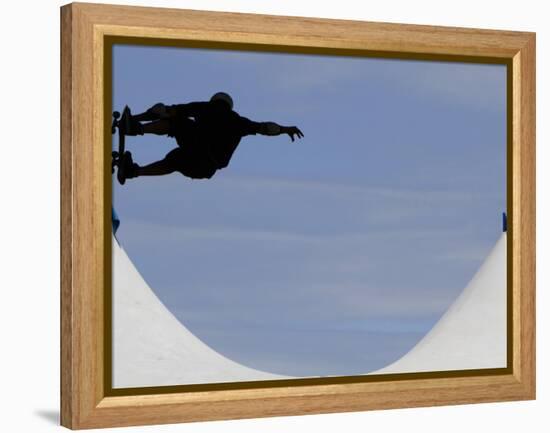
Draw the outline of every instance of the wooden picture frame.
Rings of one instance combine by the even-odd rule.
[[[320,413],[535,399],[535,35],[531,33],[259,15],[74,3],[61,7],[61,425],[75,429]],[[431,60],[449,59],[501,63],[508,67],[508,335],[508,368],[492,371],[461,371],[436,374],[420,373],[325,379],[250,383],[239,386],[217,386],[199,385],[178,390],[153,389],[135,394],[112,392],[104,360],[112,353],[106,333],[110,330],[109,301],[104,290],[110,278],[110,258],[109,251],[111,215],[107,212],[110,188],[105,176],[110,166],[110,113],[105,110],[107,50],[116,38],[138,38],[156,43],[192,46],[224,45],[237,48],[290,52],[337,53]]]

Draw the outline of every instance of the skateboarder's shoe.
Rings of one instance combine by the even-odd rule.
[[[121,128],[124,135],[133,136],[139,135],[143,135],[143,127],[139,121],[135,120],[131,113],[130,109],[126,106],[122,114],[119,124],[119,128]]]
[[[126,179],[133,178],[137,176],[137,169],[139,166],[135,163],[133,161],[131,153],[132,152],[126,151],[118,163],[117,179],[121,185],[125,184]]]

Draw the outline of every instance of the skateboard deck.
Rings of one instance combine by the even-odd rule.
[[[118,132],[118,150],[112,151],[112,173],[114,173],[115,167],[118,167],[117,173],[117,177],[120,183],[124,185],[125,180],[121,174],[120,166],[125,152],[125,133],[126,125],[124,125],[128,118],[130,114],[130,108],[126,105],[123,111],[121,116],[120,112],[116,111],[112,113],[113,118],[111,130],[113,135]]]

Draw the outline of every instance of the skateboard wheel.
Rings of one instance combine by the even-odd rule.
[[[115,159],[117,159],[119,156],[119,152],[117,151],[113,151],[112,153],[112,157]]]
[[[115,110],[112,114],[115,119],[118,119],[120,116],[121,115],[120,112],[116,111]]]

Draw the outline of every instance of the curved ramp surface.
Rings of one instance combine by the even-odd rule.
[[[416,346],[403,357],[386,367],[369,374],[378,374],[416,372],[459,370],[494,368],[505,368],[507,363],[507,325],[506,240],[505,232],[498,241],[478,271],[461,294],[437,323]]]
[[[113,238],[112,245],[113,275],[113,388],[145,387],[205,383],[211,383],[283,379],[287,377],[251,369],[226,358],[209,347],[196,337],[179,322],[157,297],[139,273],[117,241]]]
[[[196,337],[179,322],[157,297],[139,273],[117,241],[113,238],[113,369],[113,387],[118,388],[285,379],[292,377],[279,375],[252,369],[237,363],[216,352]],[[506,235],[503,234],[483,264],[462,293],[437,323],[416,346],[403,357],[386,367],[367,374],[379,374],[493,368],[506,367]]]

